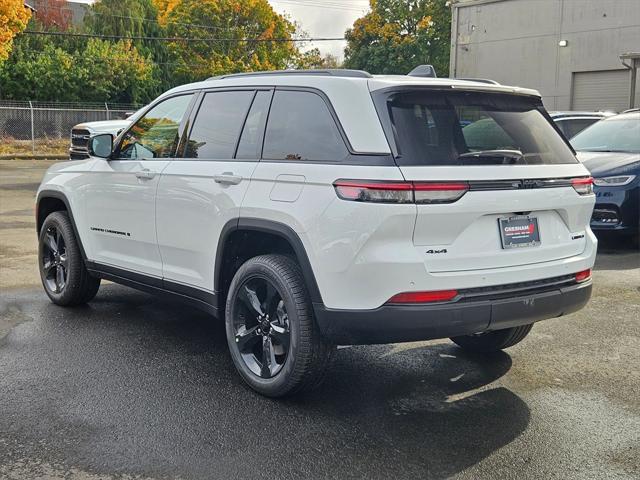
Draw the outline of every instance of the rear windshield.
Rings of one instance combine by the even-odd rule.
[[[392,94],[388,102],[388,113],[398,150],[398,165],[411,165],[434,166],[520,164],[553,164],[578,163],[572,151],[543,114],[543,107],[536,99],[515,95],[472,92],[419,91]]]

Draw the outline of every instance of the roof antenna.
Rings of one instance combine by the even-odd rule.
[[[420,77],[437,78],[436,71],[432,65],[424,64],[426,65],[420,65],[416,67],[410,72],[408,74],[409,76]]]

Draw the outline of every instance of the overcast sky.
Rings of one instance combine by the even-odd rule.
[[[368,11],[369,0],[269,0],[269,2],[278,13],[286,13],[293,20],[298,22],[303,30],[311,37],[342,37],[346,29],[352,26],[354,21]],[[343,57],[343,52],[346,42],[342,41],[334,41],[330,42],[317,42],[313,44],[304,44],[300,47],[304,49],[315,47],[319,48],[322,54],[330,53],[337,56],[341,61]]]
[[[275,10],[279,13],[288,15],[292,21],[297,21],[302,30],[312,37],[343,37],[346,29],[352,26],[354,21],[365,14],[369,6],[369,0],[268,0]],[[346,42],[342,41],[304,43],[299,46],[304,50],[315,47],[319,48],[322,54],[330,53],[342,60],[344,47]],[[71,0],[82,3],[93,3],[94,0]]]

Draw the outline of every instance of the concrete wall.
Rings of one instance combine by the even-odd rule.
[[[491,78],[501,83],[534,88],[540,91],[549,110],[570,110],[573,72],[624,69],[618,57],[621,53],[640,50],[640,0],[453,0],[453,8],[450,76]],[[568,44],[565,48],[558,45],[559,40],[566,40]]]

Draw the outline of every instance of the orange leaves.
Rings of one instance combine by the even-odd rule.
[[[424,16],[417,24],[418,31],[419,30],[426,30],[430,28],[432,24],[432,16]]]
[[[31,9],[24,7],[24,0],[0,0],[0,62],[6,60],[11,50],[13,39],[15,35],[24,30],[31,16]]]

